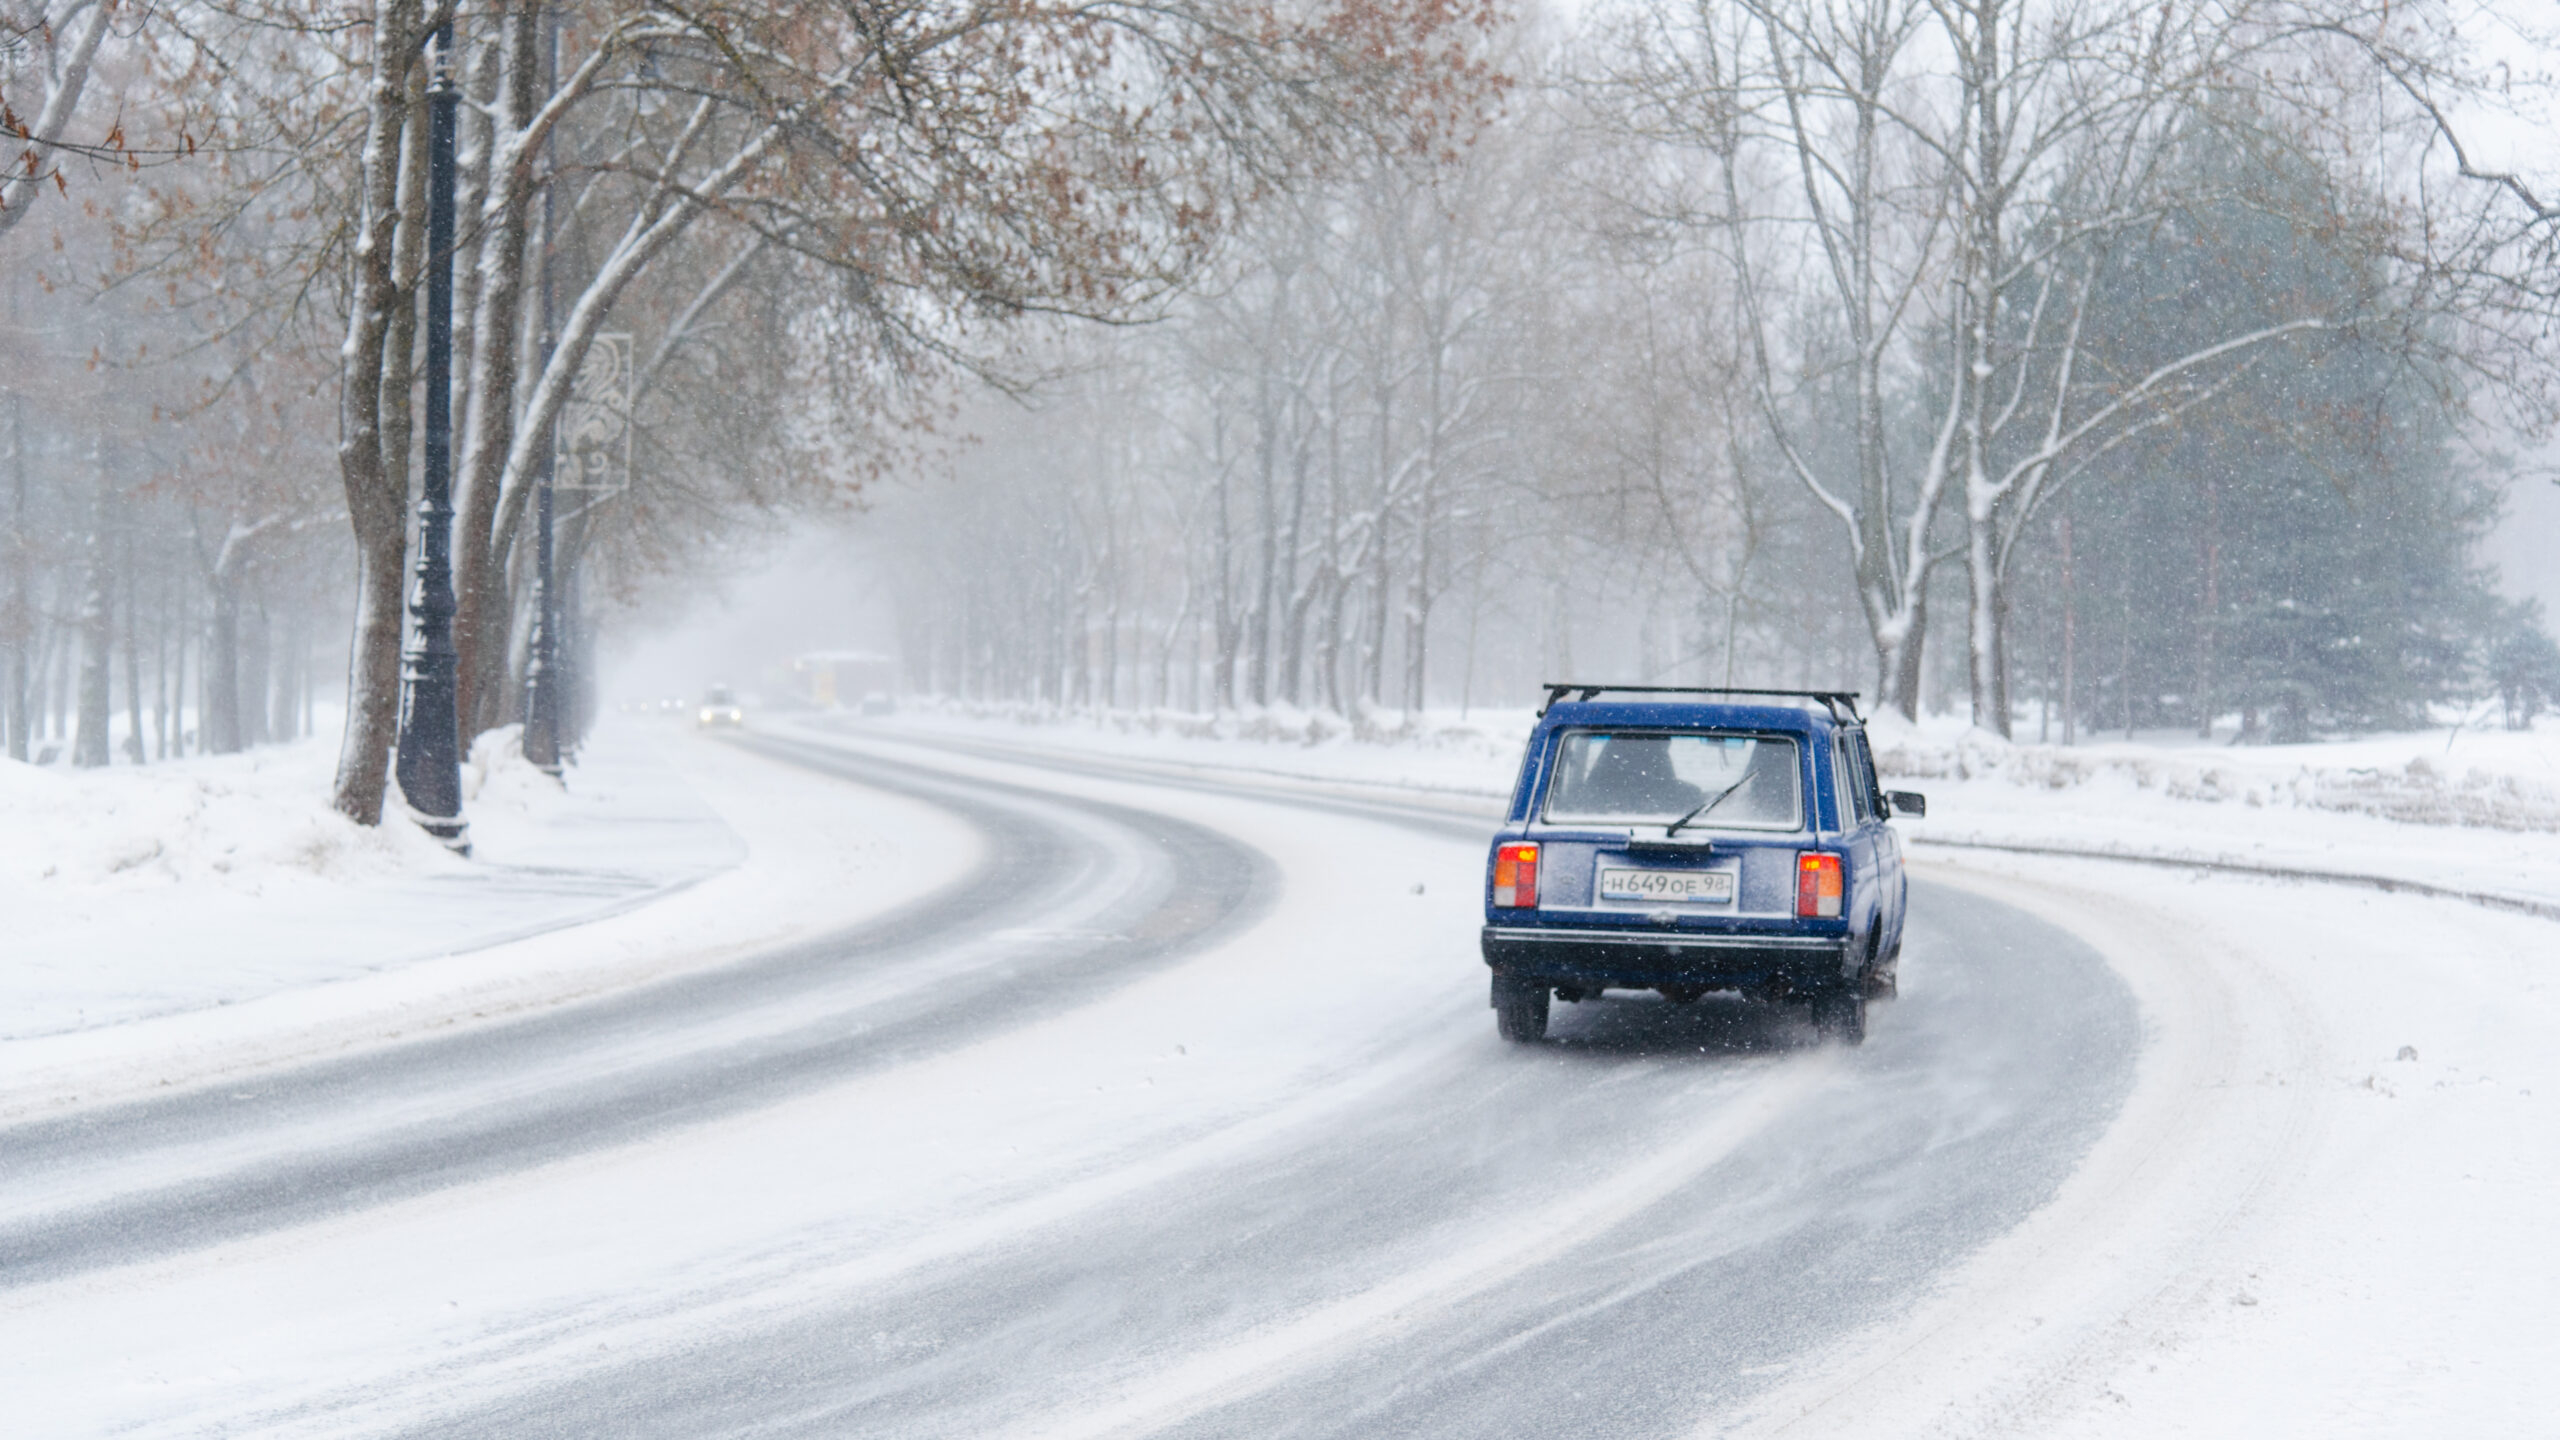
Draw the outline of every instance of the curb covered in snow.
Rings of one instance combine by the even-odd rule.
[[[2062,858],[2105,860],[2224,874],[2236,873],[2288,880],[2335,883],[2388,892],[2455,900],[2560,921],[2560,902],[2441,886],[2404,878],[2353,872],[2267,865],[2246,861],[2205,859],[2130,851],[1925,836],[1909,837],[1912,845],[2004,852]]]

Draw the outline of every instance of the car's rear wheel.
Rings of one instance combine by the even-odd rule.
[[[1542,985],[1531,986],[1496,980],[1492,1001],[1497,1019],[1498,1034],[1505,1040],[1517,1043],[1532,1043],[1542,1040],[1547,1030],[1551,997],[1549,987]]]
[[[1862,990],[1852,988],[1830,991],[1815,997],[1811,1007],[1811,1018],[1816,1031],[1825,1039],[1852,1046],[1861,1045],[1865,1037],[1866,997]]]
[[[1881,942],[1879,937],[1870,941],[1870,956],[1862,981],[1864,993],[1869,999],[1889,999],[1898,996],[1898,946],[1895,954],[1878,957],[1875,947]]]

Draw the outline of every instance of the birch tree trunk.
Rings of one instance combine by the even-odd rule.
[[[140,589],[130,527],[123,537],[121,570],[125,601],[124,608],[123,647],[129,734],[126,746],[128,756],[135,765],[145,763],[148,757],[142,700],[141,653],[142,646]]]
[[[380,821],[398,723],[403,574],[406,558],[406,487],[393,485],[384,457],[382,381],[393,310],[400,301],[393,265],[399,210],[398,182],[408,103],[407,70],[415,62],[417,10],[411,0],[375,0],[373,11],[374,58],[369,87],[367,132],[359,163],[363,207],[354,248],[354,287],[342,357],[340,471],[357,553],[357,603],[350,649],[347,714],[331,799],[335,809],[362,825]]]
[[[270,613],[268,627],[268,656],[269,686],[266,697],[266,734],[271,742],[288,742],[296,738],[299,730],[301,682],[298,612],[287,608],[279,615]]]
[[[1213,549],[1216,574],[1213,614],[1212,710],[1231,710],[1236,705],[1237,655],[1241,624],[1234,588],[1234,551],[1229,468],[1224,452],[1222,428],[1211,457],[1216,469]]]
[[[261,595],[247,594],[239,610],[239,648],[238,729],[245,748],[266,744],[273,737],[270,728],[269,694],[273,679],[273,656],[270,618]]]
[[[5,614],[0,614],[0,636],[7,644],[5,715],[8,758],[24,762],[30,758],[30,729],[36,713],[31,703],[32,653],[35,637],[31,547],[27,516],[28,482],[25,458],[24,395],[11,394],[12,522],[7,543],[12,567]]]
[[[105,767],[110,763],[112,608],[113,580],[107,531],[113,520],[112,487],[106,473],[103,439],[92,512],[84,544],[83,600],[79,614],[80,661],[73,763],[82,767]]]
[[[405,86],[405,116],[397,163],[397,224],[392,253],[393,297],[384,344],[380,390],[382,483],[385,490],[402,497],[404,508],[412,491],[410,465],[414,435],[412,396],[420,282],[424,274],[428,189],[427,65],[412,65]]]
[[[203,694],[202,707],[203,751],[214,754],[232,754],[245,748],[246,740],[241,727],[240,602],[236,575],[219,566],[207,576],[212,603],[202,668]]]
[[[532,0],[501,0],[504,41],[500,105],[487,122],[489,162],[472,314],[466,434],[457,467],[453,559],[457,606],[454,624],[460,728],[463,743],[498,722],[497,683],[504,670],[509,618],[502,553],[495,549],[496,518],[504,487],[507,458],[515,440],[526,276],[539,144],[534,128],[538,74],[539,6]]]

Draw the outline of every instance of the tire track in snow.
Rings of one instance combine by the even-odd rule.
[[[756,739],[745,743],[768,756],[943,805],[985,834],[985,857],[972,875],[881,920],[756,959],[536,1015],[158,1101],[143,1101],[0,1130],[0,1289],[178,1253],[497,1176],[753,1108],[825,1083],[940,1051],[1105,992],[1252,921],[1270,892],[1269,862],[1211,830],[1150,812],[871,761],[826,747]]]
[[[503,1395],[450,1412],[414,1388],[367,1411],[296,1416],[316,1432],[380,1433],[442,1410],[431,1434],[972,1436],[1068,1422],[1119,1401],[1122,1428],[1205,1435],[1677,1435],[1846,1329],[1905,1305],[1947,1267],[2044,1201],[2110,1112],[2122,1015],[2067,941],[1998,906],[1954,908],[1932,894],[1930,934],[1915,941],[1909,986],[1863,1052],[1812,1056],[1796,1019],[1752,1006],[1614,1001],[1565,1009],[1553,1045],[1525,1051],[1494,1042],[1475,986],[1419,1004],[1404,1023],[1425,1043],[1460,1037],[1417,1073],[1348,1072],[1345,1094],[1392,1079],[1392,1093],[1176,1166],[1139,1164],[1073,1205],[1018,1211],[987,1232],[945,1237],[872,1276],[818,1272],[781,1318],[738,1311],[699,1328],[670,1313],[647,1358],[577,1352],[584,1316],[557,1315],[558,1345]],[[1835,1073],[1688,1170],[1671,1159],[1768,1078],[1802,1063]],[[1206,784],[1185,786],[1458,836],[1482,823]],[[1473,971],[1472,932],[1451,934],[1452,975]],[[912,778],[931,762],[841,760]],[[997,1026],[967,1032],[1001,1046],[1011,1032]]]
[[[1458,1305],[1572,1253],[1591,1236],[1619,1225],[1660,1203],[1787,1115],[1836,1072],[1836,1054],[1816,1052],[1789,1060],[1724,1102],[1709,1120],[1627,1166],[1593,1178],[1580,1189],[1537,1208],[1503,1214],[1456,1249],[1347,1295],[1141,1377],[1110,1398],[1093,1397],[1001,1432],[1002,1440],[1098,1440],[1157,1431],[1261,1390],[1343,1352],[1391,1342],[1432,1308]]]
[[[1838,1074],[1795,1100],[1784,1124],[1754,1126],[1696,1167],[1627,1157],[1677,1152],[1758,1081],[1732,1060],[1806,1046],[1795,1018],[1753,1007],[1614,1001],[1562,1011],[1554,1045],[1525,1052],[1493,1043],[1479,1009],[1444,1017],[1480,1037],[1444,1072],[1250,1163],[1147,1187],[986,1248],[953,1256],[887,1290],[848,1288],[821,1307],[646,1362],[585,1366],[509,1401],[443,1418],[432,1433],[501,1435],[530,1422],[559,1435],[966,1436],[1160,1431],[1191,1436],[1517,1434],[1526,1416],[1569,1416],[1561,1391],[1609,1397],[1574,1433],[1670,1436],[1772,1384],[1828,1340],[1911,1303],[1940,1273],[2044,1204],[2106,1124],[2129,1084],[2137,1032],[2129,997],[2086,948],[1997,904],[1935,915],[1906,973],[1918,979],[1858,1055],[1819,1057]],[[1483,834],[1481,822],[1193,778],[1166,787],[1324,811],[1455,837]],[[972,752],[1001,765],[1049,768],[1048,759],[899,740],[878,752]],[[1053,767],[1070,774],[1165,787],[1166,777],[1081,761]],[[1703,1061],[1685,1038],[1742,1027]],[[1664,1183],[1613,1190],[1630,1166]],[[1519,1251],[1495,1255],[1477,1243],[1498,1233]]]
[[[1892,1325],[1848,1336],[1791,1383],[1700,1436],[1783,1436],[1793,1440],[1854,1440],[1915,1435],[2036,1435],[2092,1395],[2127,1357],[2159,1345],[2201,1293],[2222,1278],[2232,1245],[2297,1200],[2323,1136],[2316,1089],[2283,1079],[2318,1074],[2319,1026],[2282,975],[2148,902],[2080,884],[1957,872],[1967,891],[1998,894],[2098,941],[2145,1011],[2146,1045],[2135,1090],[2052,1205],[1951,1271],[1929,1302]]]

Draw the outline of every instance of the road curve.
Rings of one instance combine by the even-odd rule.
[[[1933,1276],[2043,1203],[2107,1124],[2131,1084],[2140,1030],[2130,995],[2093,951],[2049,925],[1958,891],[1916,884],[1903,999],[1883,1008],[1863,1050],[1824,1050],[1796,1015],[1714,998],[1689,1008],[1630,998],[1560,1008],[1551,1043],[1528,1051],[1499,1045],[1481,1008],[1434,1014],[1427,1024],[1472,1026],[1479,1037],[1401,1082],[1390,1101],[1139,1193],[1125,1203],[765,1325],[703,1338],[678,1354],[607,1365],[418,1430],[439,1435],[758,1436],[1682,1435],[1764,1390],[1821,1343],[1907,1304]],[[1481,843],[1482,823],[1202,777],[1172,783],[1151,767],[1052,758],[1038,763],[1084,777],[1123,776]],[[1481,987],[1469,935],[1452,935],[1446,956],[1451,987]]]
[[[182,1252],[501,1175],[773,1103],[806,1089],[950,1048],[1041,1013],[1080,1003],[1250,920],[1270,885],[1263,858],[1217,833],[1155,813],[928,774],[783,739],[739,741],[774,758],[942,806],[981,833],[982,859],[966,877],[868,923],[754,959],[539,1015],[175,1096],[0,1129],[0,1290]]]
[[[2129,994],[2094,952],[2017,910],[1917,884],[1902,999],[1880,1008],[1864,1049],[1823,1048],[1797,1016],[1713,998],[1687,1008],[1631,998],[1560,1007],[1550,1044],[1522,1049],[1495,1040],[1469,927],[1404,922],[1423,953],[1367,954],[1363,912],[1310,915],[1312,854],[1357,854],[1384,895],[1427,866],[1438,896],[1473,893],[1484,822],[1395,804],[1112,762],[844,739],[754,737],[760,754],[945,806],[985,837],[977,873],[846,935],[580,1006],[189,1095],[0,1131],[0,1285],[44,1309],[80,1285],[133,1284],[136,1297],[237,1294],[311,1237],[361,1257],[376,1214],[383,1237],[410,1235],[439,1215],[525,1215],[525,1188],[576,1182],[569,1156],[630,1157],[630,1177],[689,1136],[764,1135],[791,1104],[1023,1050],[1043,1028],[1080,1046],[1136,1000],[1296,1005],[1290,990],[1254,987],[1236,955],[1328,937],[1328,976],[1403,977],[1270,1022],[1283,1050],[1362,1007],[1364,1046],[1271,1107],[1302,1118],[1084,1152],[1109,1203],[1049,1207],[861,1283],[829,1283],[831,1255],[811,1253],[787,1305],[662,1310],[661,1344],[625,1346],[609,1296],[594,1315],[535,1312],[480,1352],[421,1349],[363,1377],[265,1376],[144,1433],[527,1435],[1676,1435],[1716,1422],[1833,1337],[1909,1305],[1933,1278],[2049,1198],[2130,1089],[2140,1030]],[[266,1233],[292,1244],[239,1247],[171,1292],[153,1267],[95,1273]]]

